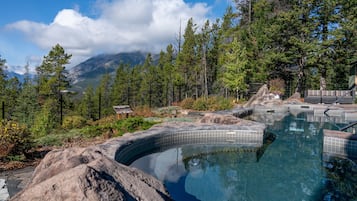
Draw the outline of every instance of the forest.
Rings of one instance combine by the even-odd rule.
[[[235,7],[228,7],[223,17],[214,21],[207,20],[202,26],[198,26],[192,18],[188,20],[184,30],[179,31],[176,43],[170,44],[160,52],[158,61],[154,61],[152,54],[148,54],[143,65],[131,66],[124,63],[119,66],[114,76],[108,74],[103,77],[98,87],[89,86],[83,93],[69,94],[72,84],[65,66],[70,63],[71,57],[60,44],[55,44],[36,69],[37,74],[34,78],[27,73],[22,83],[16,78],[8,78],[5,72],[5,59],[0,58],[0,100],[2,112],[0,118],[4,121],[12,121],[24,126],[34,135],[42,136],[63,125],[63,115],[94,121],[114,113],[112,105],[129,105],[133,107],[145,106],[153,108],[175,105],[188,99],[193,100],[215,97],[232,98],[239,101],[246,100],[255,86],[260,86],[265,83],[274,87],[274,91],[286,98],[296,92],[303,94],[306,89],[347,89],[351,64],[357,60],[357,0],[235,0]]]

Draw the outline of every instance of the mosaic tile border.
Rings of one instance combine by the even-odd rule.
[[[121,146],[117,151],[115,156],[115,160],[121,163],[126,164],[133,160],[152,152],[163,150],[183,145],[228,145],[233,146],[252,147],[257,148],[263,146],[264,136],[264,132],[253,130],[195,130],[191,131],[182,131],[162,133],[152,136],[150,136],[136,140]]]
[[[357,159],[357,135],[354,135],[350,133],[337,131],[328,130],[324,130],[323,145],[323,152],[332,155],[340,156],[355,159]]]

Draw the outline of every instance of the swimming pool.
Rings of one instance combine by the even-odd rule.
[[[164,183],[173,199],[178,200],[269,200],[275,201],[288,200],[356,200],[357,196],[356,164],[348,160],[337,159],[333,161],[322,161],[322,134],[321,129],[325,128],[332,129],[337,129],[338,124],[315,122],[308,122],[305,113],[297,116],[289,115],[267,127],[267,131],[273,135],[273,142],[266,142],[262,148],[251,148],[235,146],[185,145],[147,155],[133,162],[131,166],[136,167],[156,177]]]

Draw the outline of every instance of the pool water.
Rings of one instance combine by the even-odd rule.
[[[235,200],[240,201],[250,200],[255,201],[276,201],[297,200],[301,201],[316,200],[357,200],[357,183],[356,164],[347,160],[337,159],[331,162],[322,162],[322,128],[337,129],[338,125],[326,123],[306,122],[304,113],[296,117],[290,115],[268,127],[268,132],[274,136],[274,140],[259,149],[236,147],[196,146],[185,146],[174,148],[158,153],[149,154],[133,162],[131,166],[136,167],[157,178],[163,182],[174,200],[178,200],[231,201]]]

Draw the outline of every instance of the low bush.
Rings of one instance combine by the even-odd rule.
[[[83,127],[86,123],[86,119],[84,117],[80,116],[66,116],[63,121],[62,128],[68,129],[79,128]]]
[[[61,146],[65,144],[67,142],[73,141],[73,140],[81,138],[82,136],[80,129],[72,129],[68,131],[66,130],[60,129],[56,129],[58,130],[54,130],[50,133],[46,135],[35,139],[34,141],[36,146],[42,147],[45,146]]]
[[[208,100],[208,102],[210,110],[216,111],[220,110],[224,110],[231,109],[234,107],[234,100],[232,98],[228,98],[213,96],[215,97],[210,97]]]
[[[139,130],[144,130],[148,129],[156,123],[153,122],[145,121],[143,118],[139,117],[134,117],[130,118],[117,121],[114,128],[115,129],[118,131],[118,134],[122,134],[128,132],[133,132]]]
[[[213,97],[205,98],[202,97],[195,100],[191,98],[185,99],[181,102],[181,107],[185,108],[186,109],[192,109],[200,111],[213,111],[230,109],[234,107],[233,99],[215,96],[211,96]]]
[[[150,117],[154,116],[154,114],[149,106],[138,106],[134,108],[133,109],[133,114],[131,115],[135,116],[146,117]]]
[[[145,121],[142,117],[130,117],[130,118],[118,120],[118,121],[100,125],[96,125],[88,126],[85,127],[80,130],[84,137],[94,137],[99,136],[109,131],[114,133],[118,136],[123,134],[127,132],[133,132],[139,130],[144,130],[148,129],[156,123],[154,122]]]
[[[195,101],[193,98],[187,98],[183,100],[182,100],[180,104],[181,107],[185,109],[193,109],[193,105]]]
[[[202,97],[197,99],[196,99],[193,104],[192,109],[201,111],[205,111],[210,109],[210,105],[207,103],[209,103],[208,100]]]
[[[33,141],[30,133],[26,126],[20,124],[14,121],[4,121],[0,123],[0,158],[9,157],[23,154],[30,149],[31,149]]]

